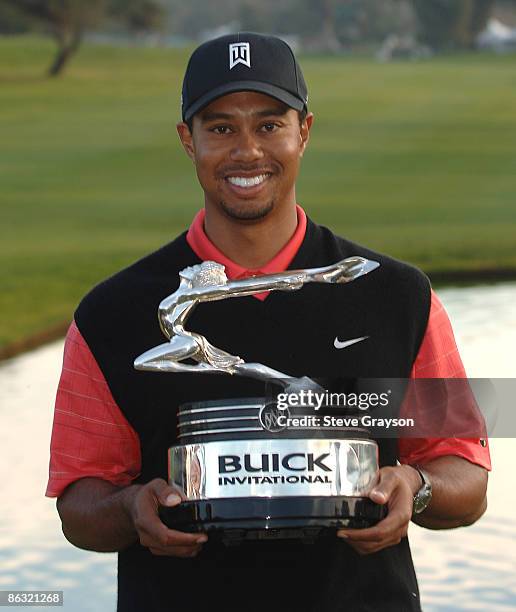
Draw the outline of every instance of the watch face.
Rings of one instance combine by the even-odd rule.
[[[413,507],[413,513],[418,514],[422,512],[428,505],[431,499],[432,495],[432,490],[431,485],[425,483],[422,487],[416,494],[414,498]]]

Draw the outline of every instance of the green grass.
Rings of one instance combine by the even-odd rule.
[[[163,49],[83,47],[62,79],[50,80],[43,77],[54,50],[51,41],[34,38],[0,39],[0,217],[1,293],[0,346],[70,318],[78,299],[96,282],[170,239],[187,226],[203,199],[191,165],[180,148],[174,128],[179,115],[180,83],[189,52]],[[369,59],[302,58],[316,120],[298,187],[298,198],[312,217],[354,240],[416,264],[428,271],[478,271],[504,268],[516,270],[516,56],[467,55],[412,63],[379,64]]]

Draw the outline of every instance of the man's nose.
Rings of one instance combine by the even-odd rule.
[[[255,133],[251,130],[241,130],[239,133],[234,146],[231,152],[231,158],[235,161],[247,162],[248,163],[259,159],[263,157],[263,152],[257,138]]]

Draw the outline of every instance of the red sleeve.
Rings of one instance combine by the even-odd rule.
[[[117,406],[101,371],[90,350],[74,322],[69,328],[65,343],[62,373],[57,392],[51,441],[49,477],[46,493],[47,497],[59,497],[68,485],[82,477],[98,477],[119,486],[128,485],[140,473],[141,463],[139,439]]]
[[[411,378],[466,378],[465,370],[457,348],[450,321],[444,308],[436,295],[432,290],[430,312],[426,332],[411,373]],[[491,469],[491,463],[488,443],[486,438],[407,438],[400,438],[398,443],[400,462],[410,464],[421,464],[441,456],[453,455],[462,457],[489,470]]]

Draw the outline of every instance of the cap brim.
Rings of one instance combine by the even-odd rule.
[[[188,121],[197,113],[213,101],[227,94],[243,91],[252,91],[268,95],[286,104],[290,107],[296,110],[301,111],[306,108],[306,104],[299,98],[290,93],[285,90],[270,84],[258,81],[236,81],[229,82],[210,91],[198,99],[191,105],[186,110],[183,115],[183,121]]]

